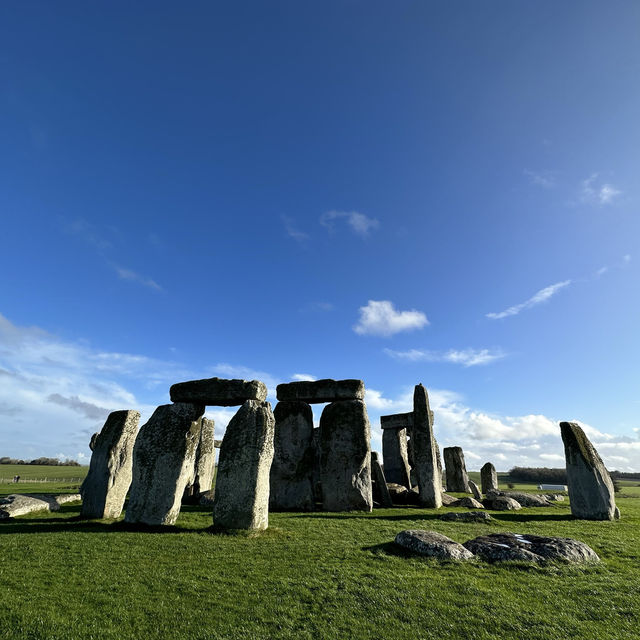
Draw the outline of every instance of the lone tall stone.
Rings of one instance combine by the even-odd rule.
[[[499,491],[498,482],[498,478],[496,470],[493,464],[489,462],[486,462],[481,469],[481,483],[482,493],[486,494],[491,491]]]
[[[313,443],[313,417],[311,408],[308,403],[297,401],[283,401],[276,405],[274,411],[275,424],[274,455],[270,473],[270,493],[269,504],[270,510],[287,510],[308,511],[314,509],[313,474],[315,459],[315,451]]]
[[[445,447],[443,451],[444,455],[447,490],[451,492],[459,492],[470,493],[468,476],[465,464],[463,451],[461,447],[456,446],[452,447]]]
[[[616,509],[613,484],[609,474],[596,450],[579,425],[572,422],[560,422],[562,439],[564,443],[569,496],[571,511],[574,516],[581,519],[598,520],[613,520],[616,515]]]
[[[407,428],[387,429],[383,429],[382,440],[384,467],[385,476],[388,482],[395,483],[405,487],[411,490],[410,477],[410,468],[408,455],[407,434]]]
[[[133,476],[129,500],[125,517],[127,523],[141,523],[149,525],[173,525],[179,514],[181,501],[186,485],[193,477],[194,464],[201,431],[201,421],[204,411],[204,406],[187,403],[177,403],[158,407],[149,420],[140,430],[133,451]]]
[[[196,499],[202,493],[211,490],[215,468],[215,428],[213,419],[203,417],[201,423],[201,428],[194,466],[194,475],[193,479],[187,486],[185,490],[185,498]]]
[[[268,525],[269,497],[270,489],[269,480],[270,470],[274,454],[274,436],[275,418],[269,403],[252,400],[247,400],[228,424],[220,451],[213,509],[214,526],[226,529],[266,529]]]
[[[417,477],[421,504],[427,507],[436,508],[442,507],[442,478],[438,468],[437,447],[433,431],[433,415],[430,409],[427,391],[422,384],[417,384],[414,390],[414,422],[411,439],[413,444],[414,468]]]
[[[323,509],[327,511],[344,511],[355,510],[372,511],[372,492],[370,456],[370,426],[364,402],[360,400],[333,402],[324,408],[320,421],[321,455],[320,460]]]
[[[81,516],[85,518],[118,518],[121,514],[125,499],[132,480],[133,452],[140,416],[139,411],[115,411],[109,415],[100,433],[93,436],[91,440],[93,452],[91,458],[89,472],[81,487],[82,501]]]

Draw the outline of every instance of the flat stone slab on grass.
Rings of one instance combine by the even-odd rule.
[[[39,494],[12,494],[0,499],[0,520],[16,517],[39,511],[59,511],[61,505],[70,502],[79,501],[81,498],[80,494],[65,494],[61,495]]]
[[[552,537],[545,537],[533,535],[525,535],[509,533],[496,533],[478,537],[463,544],[465,548],[483,560],[490,562],[496,562],[512,560],[530,561],[540,563],[551,561],[560,561],[570,563],[590,563],[599,562],[599,557],[590,547],[580,541],[568,538]]]
[[[488,493],[487,497],[491,498],[492,497],[502,496],[511,498],[515,500],[523,507],[548,507],[553,506],[546,496],[539,495],[521,492],[510,492],[492,491]]]
[[[510,510],[518,510],[522,508],[519,502],[507,496],[497,495],[491,495],[483,500],[483,504],[487,509],[503,511]]]
[[[432,557],[442,560],[468,560],[474,557],[472,553],[462,545],[439,533],[433,531],[419,530],[406,530],[397,534],[395,538],[395,543],[401,547],[415,553],[423,556]]]
[[[486,522],[494,520],[488,513],[473,511],[471,512],[450,512],[445,514],[440,517],[440,520],[457,522]]]
[[[485,509],[484,505],[480,502],[470,497],[464,497],[451,504],[450,506],[457,507],[462,507],[476,509]]]
[[[209,378],[178,383],[171,386],[169,395],[173,403],[188,403],[211,406],[236,406],[241,405],[247,400],[265,401],[267,395],[267,387],[263,382],[256,380],[249,381],[236,379]]]
[[[310,404],[319,403],[326,403],[344,400],[364,400],[365,390],[364,381],[355,379],[338,380],[328,379],[313,381],[300,381],[281,384],[276,387],[278,401],[302,401]]]

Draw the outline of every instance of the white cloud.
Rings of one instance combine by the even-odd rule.
[[[553,188],[556,184],[556,178],[555,173],[547,170],[537,172],[526,169],[524,171],[525,176],[527,176],[532,184],[546,188]]]
[[[159,291],[163,291],[163,288],[156,282],[152,279],[141,275],[132,270],[124,268],[114,265],[114,268],[117,274],[121,279],[137,283],[154,290]]]
[[[285,228],[287,235],[292,238],[299,242],[303,242],[309,239],[309,234],[300,230],[295,226],[293,221],[290,217],[282,215],[281,219]]]
[[[317,378],[309,374],[301,373],[294,373],[292,377],[293,381],[315,381]]]
[[[379,301],[369,300],[367,304],[359,309],[360,318],[357,324],[353,326],[353,330],[360,335],[370,335],[389,336],[401,332],[419,329],[429,324],[428,320],[425,314],[417,310],[397,311],[390,301]]]
[[[349,212],[332,210],[322,214],[320,218],[320,223],[331,231],[334,229],[334,222],[339,219],[343,219],[351,228],[355,233],[363,237],[367,236],[369,232],[379,226],[379,222],[376,218],[371,218],[361,213],[353,211]]]
[[[610,183],[605,183],[598,180],[599,174],[595,173],[582,182],[580,196],[581,201],[586,204],[605,205],[612,204],[623,192]]]
[[[398,351],[386,348],[383,351],[394,359],[412,362],[444,362],[456,364],[460,364],[465,367],[481,365],[485,365],[506,357],[505,353],[498,349],[494,350],[486,349],[471,349],[471,348],[459,350],[451,349],[447,351],[436,351],[412,349],[407,351]]]
[[[517,315],[524,310],[540,304],[548,300],[562,289],[572,284],[572,280],[565,280],[541,289],[530,298],[524,302],[510,307],[503,311],[497,312],[487,313],[485,317],[492,319],[499,319],[511,316]]]

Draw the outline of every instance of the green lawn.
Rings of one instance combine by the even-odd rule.
[[[211,509],[185,507],[176,527],[165,532],[128,530],[120,523],[80,521],[78,505],[64,506],[58,514],[32,514],[0,525],[0,585],[3,611],[0,638],[21,639],[244,639],[388,638],[413,640],[422,638],[515,639],[627,639],[640,637],[640,497],[618,499],[623,518],[615,522],[590,522],[573,520],[566,502],[551,508],[496,514],[494,524],[445,523],[437,519],[442,511],[408,508],[377,510],[370,514],[270,514],[270,530],[255,536],[210,533]],[[601,565],[588,567],[469,564],[444,563],[408,556],[390,544],[397,532],[407,528],[434,529],[460,542],[484,533],[506,531],[575,537],[593,547],[604,561]]]

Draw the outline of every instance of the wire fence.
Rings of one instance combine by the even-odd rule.
[[[68,484],[81,483],[84,479],[79,477],[77,478],[30,478],[21,476],[19,481],[16,483],[13,477],[7,478],[0,478],[0,484],[21,484],[44,483],[61,483]]]

